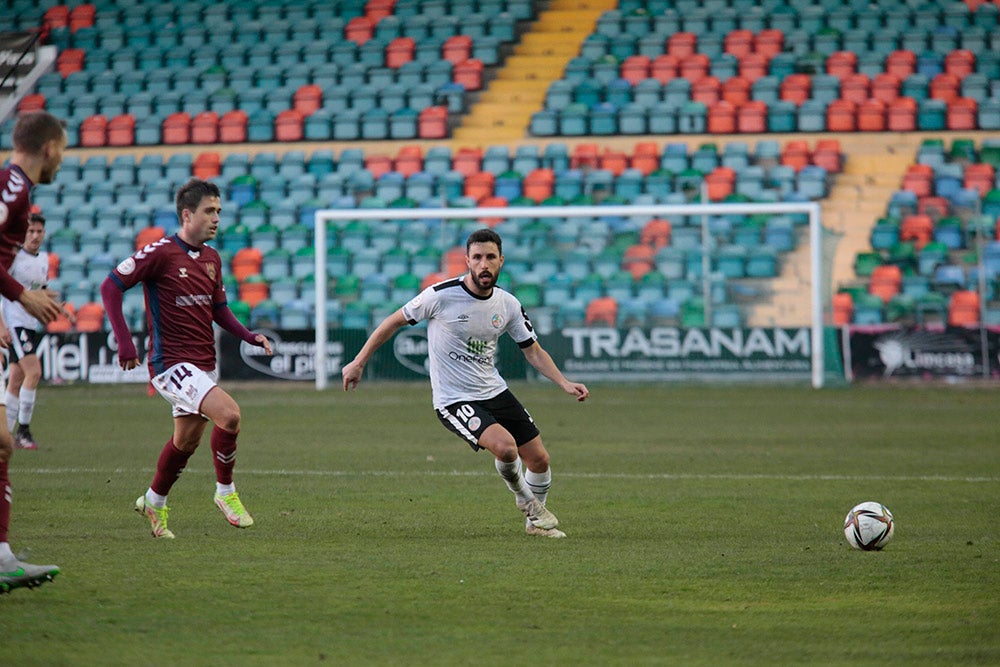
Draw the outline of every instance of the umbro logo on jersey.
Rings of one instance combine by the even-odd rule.
[[[461,322],[467,322],[469,319],[469,315],[465,314],[460,314],[457,319]]]

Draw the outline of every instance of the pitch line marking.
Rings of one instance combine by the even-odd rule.
[[[648,480],[714,480],[747,481],[757,480],[772,481],[841,481],[864,482],[868,481],[997,483],[1000,477],[982,476],[914,475],[770,474],[711,474],[689,473],[599,473],[569,472],[560,470],[557,475],[562,478]],[[247,469],[238,469],[240,475],[320,477],[400,477],[417,476],[440,477],[464,477],[495,476],[489,471],[408,471],[372,470],[365,471],[333,470]],[[27,468],[16,471],[21,474],[149,474],[151,469],[51,468]],[[184,471],[196,474],[210,471],[189,467]]]

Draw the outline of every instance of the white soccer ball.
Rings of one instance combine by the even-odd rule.
[[[868,501],[859,504],[852,508],[845,518],[844,527],[844,532],[848,542],[853,548],[867,551],[880,550],[891,540],[894,530],[894,517],[887,507],[878,502]]]

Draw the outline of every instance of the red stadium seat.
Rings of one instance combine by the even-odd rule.
[[[664,219],[654,218],[645,224],[640,233],[640,242],[653,248],[658,249],[664,246],[669,245],[672,232],[672,226],[669,220]]]
[[[620,77],[628,81],[634,86],[640,81],[650,77],[652,61],[650,57],[646,55],[633,55],[627,57],[622,63],[620,67]]]
[[[826,60],[826,70],[828,74],[835,76],[843,82],[846,77],[856,73],[857,63],[857,55],[849,51],[837,51],[829,55]]]
[[[833,132],[853,132],[857,130],[856,115],[856,104],[849,100],[837,99],[829,103],[826,110],[827,124],[827,130]]]
[[[884,302],[888,302],[891,298],[900,292],[902,281],[902,272],[899,266],[892,264],[884,264],[873,268],[870,278],[868,292],[880,296]]]
[[[692,32],[676,32],[671,34],[667,41],[667,48],[666,53],[682,59],[695,53],[697,48],[697,35]]]
[[[711,76],[705,76],[692,83],[691,92],[691,98],[693,101],[700,102],[708,107],[710,107],[720,101],[721,97],[722,85],[718,78]]]
[[[916,66],[916,55],[911,51],[902,49],[891,52],[886,58],[884,68],[886,73],[894,75],[897,79],[902,80],[914,73]]]
[[[609,326],[613,327],[617,325],[618,303],[614,297],[606,296],[596,298],[587,304],[585,312],[585,321],[588,326]]]
[[[707,132],[714,134],[727,134],[736,132],[736,107],[732,104],[724,100],[719,100],[708,107],[707,116]]]
[[[975,71],[976,65],[976,58],[972,50],[960,49],[951,52],[946,56],[944,65],[946,73],[956,76],[960,79]]]
[[[692,83],[692,87],[699,81],[708,76],[710,67],[710,60],[707,55],[699,53],[693,53],[682,58],[680,62],[679,75]]]
[[[728,167],[719,166],[704,176],[709,200],[714,201],[721,201],[734,192],[736,177],[735,171]]]
[[[978,326],[980,319],[980,300],[978,292],[970,290],[957,290],[950,295],[948,313],[948,325],[953,326]]]
[[[86,118],[81,122],[79,132],[79,142],[82,147],[102,147],[107,145],[107,118],[102,115],[95,115]]]
[[[383,154],[369,154],[364,158],[365,169],[371,173],[376,180],[380,178],[385,174],[393,170],[393,161],[391,157]]]
[[[458,149],[454,154],[452,158],[452,169],[461,173],[467,177],[472,174],[480,172],[483,154],[481,148],[464,146]]]
[[[736,120],[737,124],[737,131],[741,133],[763,133],[767,131],[767,122],[768,106],[766,102],[759,100],[750,100],[738,107]]]
[[[459,63],[453,67],[453,81],[463,86],[466,91],[474,91],[482,89],[483,65],[481,60],[473,58]]]
[[[729,77],[722,85],[721,92],[723,99],[737,107],[738,107],[750,100],[752,84],[749,79],[739,76]]]
[[[539,203],[552,196],[553,192],[555,179],[553,170],[546,168],[540,168],[532,171],[526,176],[523,182],[523,195]]]
[[[976,100],[972,98],[956,98],[949,103],[946,114],[946,126],[948,130],[972,130],[977,129],[977,122],[978,104]]]
[[[162,140],[164,144],[185,144],[190,143],[191,119],[190,115],[186,112],[176,112],[167,116],[164,120],[162,126]]]
[[[93,27],[96,13],[96,7],[92,4],[82,4],[73,8],[69,14],[68,23],[70,30],[74,33],[79,29],[85,27]]]
[[[225,113],[220,119],[219,124],[219,141],[223,143],[244,143],[247,139],[247,131],[248,117],[246,112],[240,109],[236,109]]]
[[[889,103],[887,115],[887,130],[897,132],[914,131],[917,126],[917,103],[912,97],[900,97]]]
[[[886,126],[886,104],[882,101],[876,98],[872,98],[857,105],[857,131],[884,131]]]
[[[217,112],[211,111],[203,111],[195,115],[191,120],[191,126],[190,139],[191,143],[204,144],[212,144],[218,142],[218,127],[219,117]]]
[[[655,57],[651,63],[650,72],[651,78],[656,78],[662,85],[679,76],[680,59],[676,56],[671,54],[663,54]]]
[[[724,39],[724,52],[740,58],[754,51],[754,35],[752,31],[745,29],[737,29],[729,32]]]
[[[472,38],[467,35],[454,35],[446,39],[442,47],[442,58],[455,66],[467,60],[471,57],[472,45]]]
[[[319,85],[311,84],[307,84],[299,88],[293,95],[293,109],[297,111],[304,117],[309,116],[321,107],[323,102],[323,94],[322,89]]]
[[[302,114],[296,109],[289,109],[280,112],[275,120],[274,127],[274,139],[277,141],[301,141],[304,136],[304,119]]]
[[[33,111],[43,110],[45,108],[46,98],[44,94],[38,93],[33,93],[23,97],[17,106],[18,113],[23,113]]]
[[[138,250],[165,237],[165,231],[162,227],[156,226],[141,228],[135,239],[135,249]]]
[[[423,153],[422,148],[418,145],[404,145],[400,149],[395,158],[393,165],[394,170],[407,177],[422,170],[423,166]]]
[[[811,89],[811,80],[809,76],[805,74],[789,74],[782,80],[779,88],[780,96],[782,100],[794,102],[800,106],[809,97]]]
[[[769,60],[775,55],[783,51],[784,34],[781,29],[764,29],[756,34],[754,46],[754,52],[763,55]]]
[[[660,160],[659,148],[655,142],[638,142],[635,146],[630,161],[630,167],[639,170],[645,176],[659,168]]]
[[[572,150],[570,158],[570,167],[574,169],[584,168],[585,167],[594,169],[599,168],[599,150],[597,144],[591,143],[582,143],[575,146]]]
[[[425,139],[436,139],[448,137],[448,111],[446,106],[435,106],[433,107],[428,107],[420,111],[418,118],[418,137]]]
[[[887,73],[881,73],[876,75],[872,83],[872,97],[885,103],[889,104],[899,97],[900,87],[900,81],[895,75]]]
[[[465,179],[463,192],[464,196],[470,197],[478,202],[484,198],[493,196],[495,184],[495,175],[491,172],[480,172],[468,175]]]
[[[360,45],[364,44],[372,38],[375,24],[372,19],[366,16],[357,16],[349,20],[344,30],[344,35],[347,40],[355,42]]]
[[[955,75],[942,72],[934,76],[930,83],[928,88],[929,96],[934,99],[939,99],[949,103],[958,98],[960,94],[960,79]]]
[[[856,103],[860,103],[868,99],[871,83],[868,76],[864,74],[859,73],[844,77],[841,81],[841,88],[840,95],[842,99],[846,99]]]
[[[397,68],[404,64],[413,60],[415,53],[416,43],[413,37],[397,37],[391,41],[386,48],[385,57],[386,66],[392,68]]]
[[[849,292],[838,292],[832,296],[832,323],[837,326],[845,326],[851,323],[853,315],[853,298]]]
[[[768,70],[770,57],[762,53],[754,52],[745,55],[738,60],[738,70],[739,76],[753,83],[768,74]]]
[[[135,118],[130,114],[121,114],[109,120],[107,126],[107,144],[110,146],[132,146],[135,142]]]

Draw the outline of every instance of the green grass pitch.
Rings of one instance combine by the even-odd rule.
[[[0,597],[0,664],[13,667],[63,665],[441,665],[1000,664],[1000,471],[995,388],[863,386],[815,391],[803,386],[592,386],[592,400],[580,405],[549,383],[513,386],[540,426],[552,459],[554,483],[549,503],[569,538],[556,540],[525,536],[521,517],[486,452],[475,453],[436,422],[426,384],[364,384],[357,392],[315,392],[310,386],[228,385],[244,410],[236,483],[257,525],[242,531],[229,526],[212,503],[214,478],[207,438],[170,496],[172,541],[155,541],[131,504],[150,482],[153,464],[171,429],[168,406],[139,387],[42,387],[33,428],[41,450],[16,452],[10,471],[15,493],[11,546],[39,563],[56,562],[64,570],[54,583]],[[884,502],[897,517],[896,536],[881,553],[849,549],[841,528],[848,508],[866,499]]]

